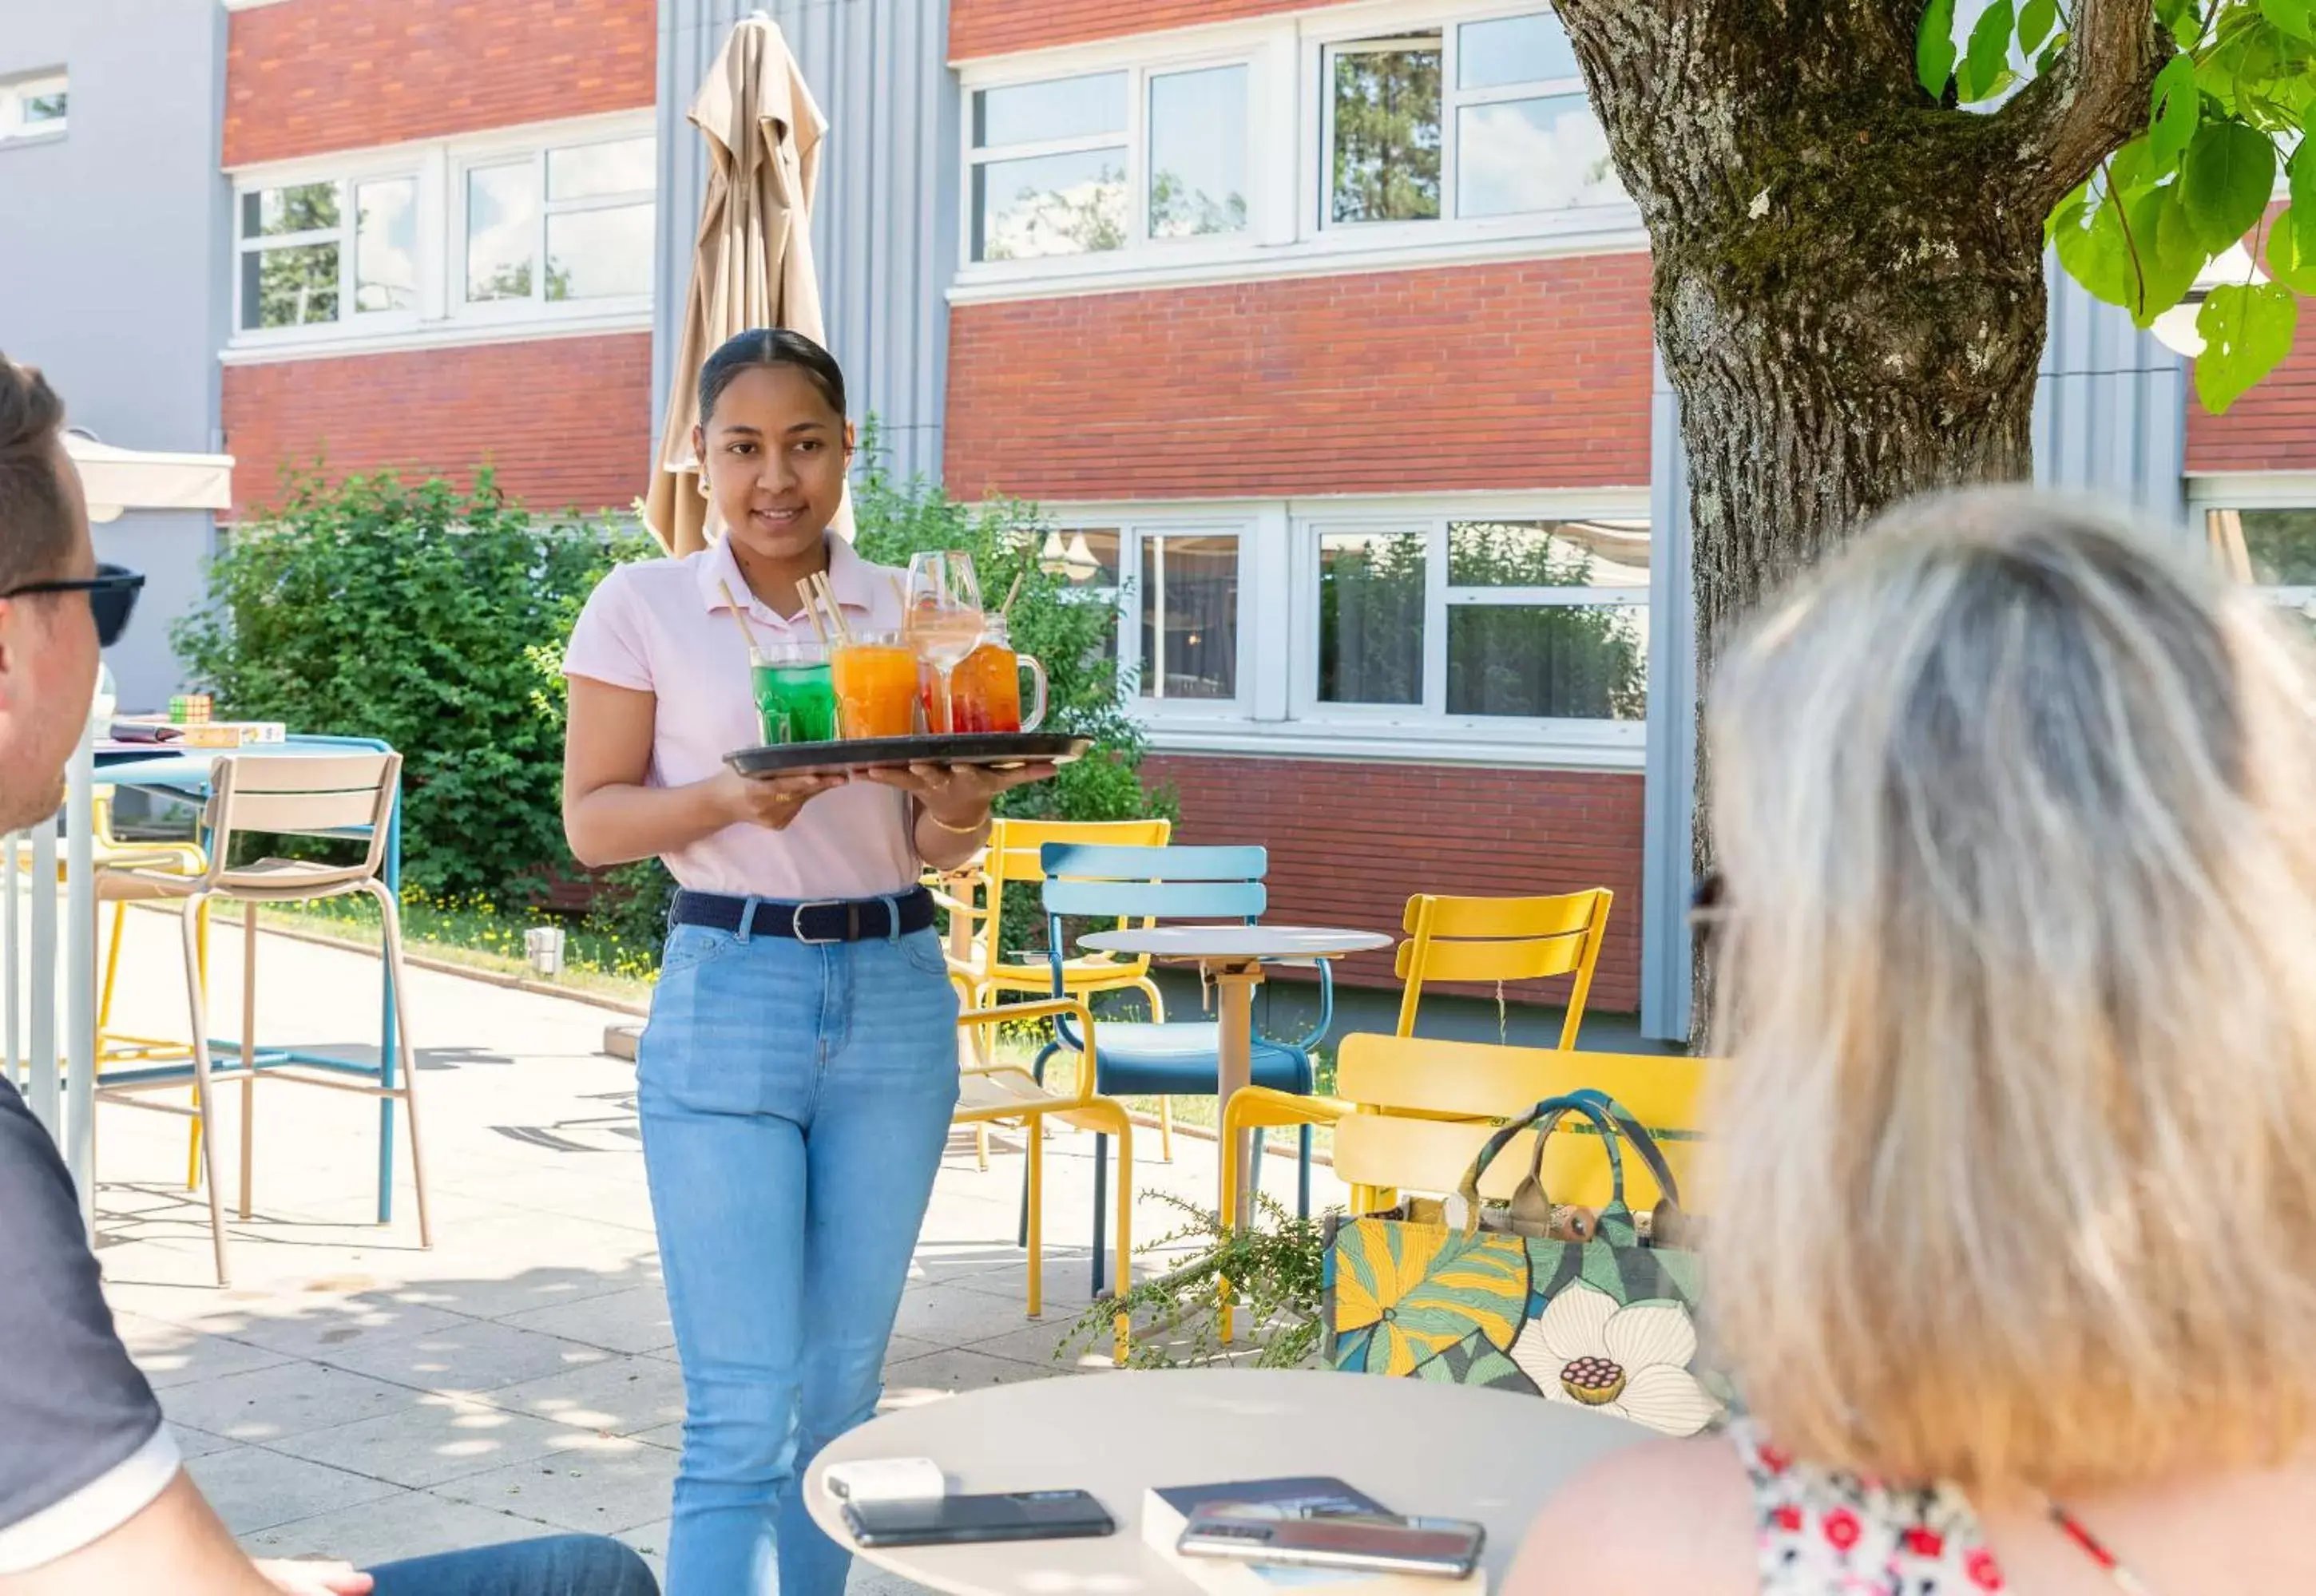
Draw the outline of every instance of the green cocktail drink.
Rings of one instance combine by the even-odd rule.
[[[833,740],[837,734],[835,698],[825,651],[815,643],[781,645],[753,669],[753,689],[764,741],[767,745]]]

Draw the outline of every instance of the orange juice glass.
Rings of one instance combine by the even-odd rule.
[[[847,740],[909,736],[916,731],[918,656],[895,634],[860,634],[833,650],[831,661],[840,735]]]

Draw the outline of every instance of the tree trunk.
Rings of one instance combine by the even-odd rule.
[[[2143,0],[2080,0],[2071,55],[1997,114],[1969,113],[1931,102],[1915,81],[1915,0],[1558,0],[1618,170],[1652,239],[1655,336],[1679,407],[1691,492],[1698,684],[1703,688],[1722,650],[1759,604],[1897,500],[1938,486],[2031,477],[2031,410],[2047,318],[2042,224],[2054,204],[2143,120],[2159,43]],[[1710,861],[1710,771],[1699,737],[1695,850],[1700,874]],[[1700,1035],[1708,992],[1700,962],[1691,1034]]]

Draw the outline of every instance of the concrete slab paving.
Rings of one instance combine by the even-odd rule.
[[[100,1115],[99,1252],[122,1334],[156,1386],[196,1477],[256,1556],[338,1556],[363,1565],[575,1528],[619,1535],[660,1566],[684,1409],[636,1128],[632,1065],[601,1054],[601,1008],[432,971],[410,978],[435,1246],[419,1247],[406,1139],[396,1123],[392,1223],[374,1223],[380,1136],[375,1104],[278,1082],[259,1084],[254,1218],[229,1222],[235,1285],[215,1285],[204,1199],[186,1190],[183,1122],[108,1106]],[[1106,1370],[1100,1350],[1057,1362],[1052,1351],[1084,1304],[1092,1201],[1091,1138],[1064,1132],[1048,1139],[1045,1317],[1028,1318],[1019,1223],[1023,1140],[1000,1130],[984,1172],[968,1133],[951,1139],[886,1361],[888,1409],[981,1387]],[[260,938],[260,1032],[267,1043],[375,1049],[376,962],[268,934]],[[185,1017],[173,924],[132,912],[116,1021],[126,1031],[182,1036]],[[1157,1163],[1151,1134],[1135,1184],[1212,1202],[1213,1145],[1180,1136],[1173,1165]],[[211,982],[218,1034],[238,1030],[240,938],[219,937]],[[237,1193],[240,1093],[220,1093],[217,1132],[229,1202]],[[1137,1235],[1146,1241],[1178,1228],[1180,1213],[1146,1196],[1136,1203]],[[917,1596],[913,1588],[862,1567],[852,1580],[856,1596]],[[1293,1162],[1271,1158],[1265,1187],[1291,1201]],[[1314,1193],[1323,1206],[1343,1194],[1322,1168]]]

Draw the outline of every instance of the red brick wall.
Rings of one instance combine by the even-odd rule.
[[[1037,48],[1311,8],[1312,0],[953,0],[950,8],[950,56],[955,61]]]
[[[1537,894],[1607,885],[1617,896],[1590,1006],[1609,1013],[1638,1010],[1643,780],[1639,775],[1359,764],[1332,761],[1161,755],[1145,762],[1146,778],[1175,786],[1183,814],[1175,839],[1187,843],[1260,844],[1269,849],[1269,919],[1398,934],[1407,898],[1419,891],[1478,895]],[[1358,985],[1394,985],[1391,953],[1345,960],[1338,978]],[[1506,989],[1509,1000],[1564,1003],[1569,980],[1563,979]]]
[[[1641,484],[1650,481],[1651,329],[1648,257],[1632,253],[958,306],[951,314],[946,482],[966,499],[995,491],[1048,500],[1209,497]]]
[[[223,160],[227,166],[651,105],[655,101],[655,0],[291,0],[230,14]]]
[[[2198,400],[2191,399],[2187,423],[2187,466],[2189,471],[2316,470],[2316,302],[2303,298],[2295,347],[2285,362],[2220,417],[2208,412]]]
[[[653,438],[650,335],[638,332],[506,342],[227,367],[222,377],[227,450],[235,456],[236,511],[275,498],[282,464],[308,465],[319,454],[333,477],[392,467],[419,476],[439,473],[464,483],[478,462],[494,464],[501,487],[539,510],[622,509],[644,491]]]

